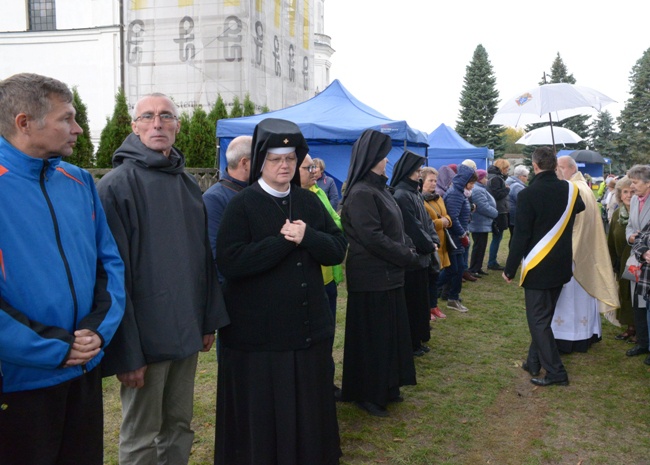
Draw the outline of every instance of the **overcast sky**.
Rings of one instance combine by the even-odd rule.
[[[497,0],[492,2],[481,0],[440,2],[431,0],[325,0],[325,33],[332,38],[332,46],[336,51],[332,57],[331,79],[338,79],[358,99],[392,119],[405,120],[414,128],[430,133],[442,123],[455,127],[459,109],[458,104],[465,74],[477,45],[482,44],[486,50],[496,78],[501,104],[538,84],[544,72],[548,72],[558,52],[577,84],[594,88],[619,102],[606,107],[616,118],[629,96],[629,77],[633,66],[650,46],[650,29],[643,1],[619,0],[612,2],[597,2],[581,0],[551,0],[535,1]]]

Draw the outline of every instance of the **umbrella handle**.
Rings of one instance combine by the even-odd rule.
[[[549,111],[549,118],[551,135],[552,139],[553,149],[554,154],[557,155],[557,153],[554,136],[552,120],[552,115]]]

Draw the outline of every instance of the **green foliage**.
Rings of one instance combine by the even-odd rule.
[[[618,151],[620,155],[619,161],[621,165],[629,167],[638,163],[648,163],[648,155],[650,151],[650,92],[647,91],[650,87],[650,49],[647,49],[633,67],[629,79],[631,85],[630,92],[631,97],[626,101],[625,105],[618,118],[618,122],[620,129],[620,136],[617,142]]]
[[[239,97],[235,96],[233,100],[233,106],[231,110],[230,115],[231,118],[235,118],[243,116],[243,110]]]
[[[65,161],[74,164],[83,168],[91,168],[93,165],[93,159],[94,147],[91,141],[87,112],[87,108],[81,99],[79,95],[76,87],[73,88],[73,106],[76,112],[76,121],[82,129],[83,132],[78,136],[73,152],[70,156],[65,158]]]
[[[200,105],[194,111],[191,120],[189,132],[189,139],[187,148],[184,152],[186,157],[186,166],[195,168],[208,167],[214,167],[216,156],[216,144],[215,127],[209,122],[207,114]]]
[[[112,156],[116,149],[119,148],[127,136],[132,132],[131,123],[131,117],[129,113],[124,91],[120,88],[115,98],[116,102],[113,114],[102,131],[100,138],[100,143],[97,153],[96,164],[97,168],[108,168],[112,167]]]
[[[261,109],[261,113],[264,114],[270,112],[270,110],[268,106],[264,105]]]
[[[501,136],[503,127],[490,125],[491,121],[498,110],[499,94],[496,88],[496,79],[487,52],[480,43],[475,50],[471,62],[467,67],[460,99],[460,109],[459,120],[455,129],[462,137],[475,146],[486,146],[494,150],[496,157],[502,156],[504,152],[504,142]]]
[[[612,159],[612,171],[617,172],[622,172],[626,171],[626,167],[620,162],[620,156],[617,150],[616,145],[617,135],[614,129],[614,120],[611,114],[606,110],[600,113],[593,121],[590,127],[589,133],[590,147],[604,156]]]
[[[220,94],[219,94],[215,103],[213,107],[208,116],[208,119],[216,125],[216,122],[221,119],[224,119],[228,118],[228,113],[223,99]]]
[[[253,102],[251,101],[249,93],[246,93],[244,101],[243,110],[243,115],[246,116],[251,116],[255,114],[255,106]]]
[[[191,117],[189,115],[185,110],[179,117],[180,129],[179,133],[176,136],[174,146],[183,153],[186,154],[189,146],[190,136]]]

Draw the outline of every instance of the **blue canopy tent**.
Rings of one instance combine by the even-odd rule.
[[[225,154],[230,141],[240,135],[252,135],[256,124],[266,118],[278,118],[292,121],[299,126],[309,145],[311,158],[322,158],[326,166],[326,173],[334,179],[340,189],[347,176],[352,146],[365,129],[374,129],[390,136],[393,142],[393,148],[388,156],[387,176],[391,176],[394,163],[399,159],[405,148],[426,157],[427,138],[426,134],[409,127],[406,121],[392,120],[356,99],[338,80],[334,80],[327,88],[313,98],[299,104],[283,109],[253,116],[219,120],[217,124],[216,133],[219,140],[219,167],[224,170],[227,164]]]
[[[465,159],[471,159],[476,163],[477,167],[486,170],[494,156],[494,152],[486,147],[476,147],[465,140],[452,128],[443,123],[428,136],[428,165],[437,168],[445,165],[462,163]]]

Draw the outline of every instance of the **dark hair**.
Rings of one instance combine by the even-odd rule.
[[[544,147],[539,147],[533,152],[532,157],[532,162],[536,164],[540,170],[555,170],[557,165],[557,158],[551,147],[543,146]]]

